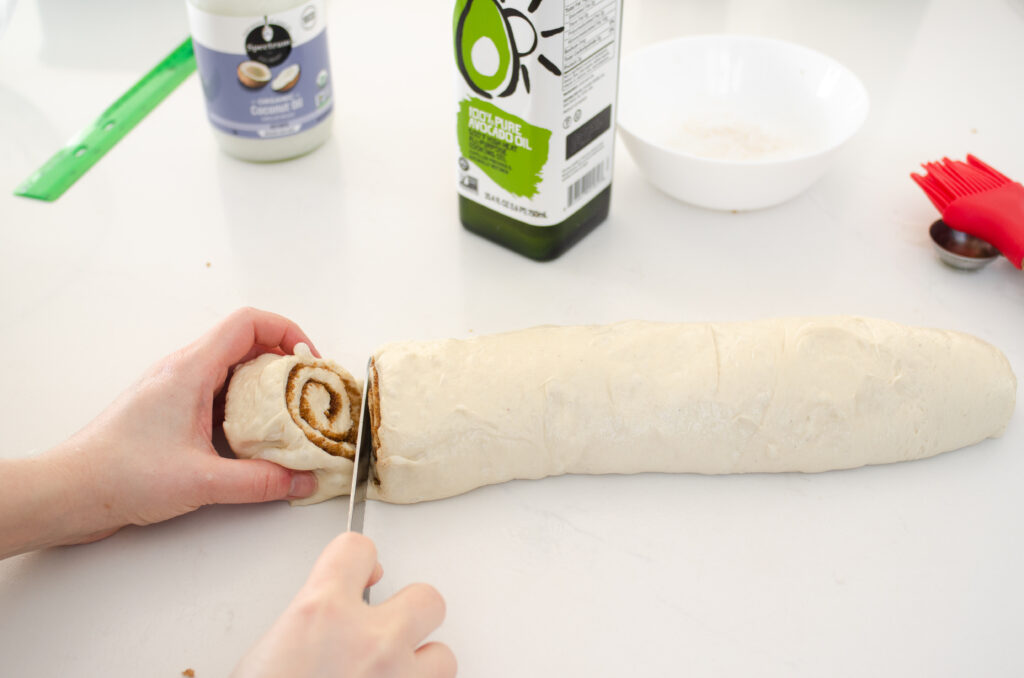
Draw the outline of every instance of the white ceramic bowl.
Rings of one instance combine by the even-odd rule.
[[[721,210],[751,210],[781,203],[803,192],[825,172],[838,149],[861,127],[868,113],[869,99],[864,86],[853,73],[834,60],[809,48],[775,39],[733,35],[682,37],[647,47],[623,60],[619,94],[618,127],[628,151],[648,181],[669,195],[694,205]]]

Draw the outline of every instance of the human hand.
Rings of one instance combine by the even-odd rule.
[[[340,535],[327,546],[314,566],[308,580],[282,615],[260,641],[250,650],[232,675],[236,678],[290,677],[295,678],[342,676],[346,678],[452,678],[456,672],[456,660],[450,649],[439,642],[421,643],[444,621],[445,601],[435,589],[425,584],[413,584],[380,605],[368,606],[362,599],[363,590],[380,580],[382,571],[373,542],[359,533],[348,532]]]
[[[89,425],[64,443],[37,458],[4,462],[5,485],[0,497],[0,557],[51,545],[99,540],[128,524],[144,525],[169,519],[208,504],[257,502],[310,496],[316,489],[316,479],[310,472],[295,472],[263,460],[227,459],[219,456],[212,443],[214,399],[223,388],[232,367],[267,352],[290,353],[298,342],[312,343],[296,325],[282,316],[253,309],[237,310],[196,342],[161,360]]]

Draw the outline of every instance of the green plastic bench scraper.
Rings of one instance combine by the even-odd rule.
[[[50,201],[56,200],[195,70],[195,60],[191,37],[189,37],[107,109],[91,124],[84,129],[14,190],[16,195]]]

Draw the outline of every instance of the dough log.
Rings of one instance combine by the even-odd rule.
[[[350,488],[362,390],[350,373],[331,361],[315,358],[305,344],[298,344],[292,356],[263,355],[237,368],[232,376],[226,396],[224,430],[229,443],[238,457],[266,459],[292,469],[315,471],[319,489],[313,496],[292,503],[310,504],[348,492]]]
[[[389,502],[408,503],[456,495],[487,484],[568,473],[689,472],[707,474],[798,471],[816,472],[924,458],[1002,434],[1013,412],[1017,381],[1003,353],[977,338],[952,331],[912,328],[881,320],[835,317],[714,324],[623,323],[584,327],[545,327],[471,339],[389,344],[373,355],[370,397],[378,484],[369,495]]]

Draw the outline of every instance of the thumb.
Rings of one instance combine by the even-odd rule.
[[[212,478],[207,486],[206,504],[233,504],[262,502],[286,499],[300,499],[311,495],[317,490],[317,482],[313,473],[306,471],[294,471],[265,460],[232,459],[218,458],[214,462],[211,472]]]

